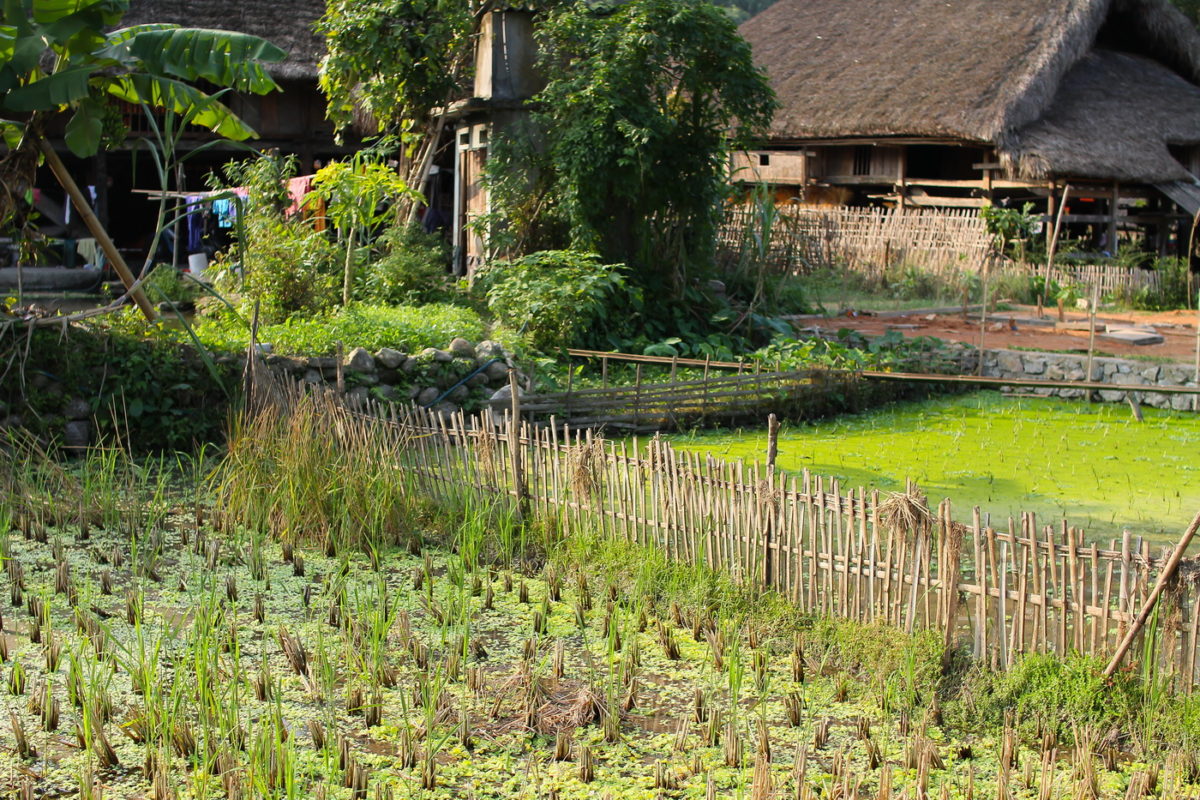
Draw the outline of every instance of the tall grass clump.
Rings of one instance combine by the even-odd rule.
[[[295,395],[287,405],[266,404],[236,417],[229,438],[227,456],[215,472],[213,481],[223,526],[232,528],[238,525],[268,533],[284,543],[318,545],[333,553],[343,548],[370,549],[400,543],[421,517],[422,503],[412,489],[410,472],[401,461],[405,434],[398,427],[359,418],[324,394]]]

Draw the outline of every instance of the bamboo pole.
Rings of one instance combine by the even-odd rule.
[[[1089,306],[1089,340],[1087,358],[1087,366],[1085,374],[1085,378],[1088,382],[1093,380],[1092,373],[1094,357],[1095,341],[1096,307],[1098,303],[1098,285],[1094,285],[1092,297]],[[1092,402],[1093,394],[1090,390],[1087,394],[1089,403]]]
[[[147,320],[152,321],[157,318],[157,313],[133,275],[127,264],[59,156],[45,139],[39,139],[39,146],[53,174],[66,191],[89,231],[98,243],[132,298]]]
[[[1055,224],[1050,242],[1048,246],[1047,261],[1042,290],[1039,300],[1039,312],[1044,307],[1050,281],[1052,268],[1065,210],[1069,193],[1069,183],[1064,183],[1063,192],[1059,201]]]
[[[776,416],[773,412],[768,418],[767,470],[769,474],[774,472],[775,468],[778,451],[778,441],[779,423]]]
[[[508,437],[509,448],[513,478],[513,486],[517,499],[519,511],[523,516],[526,509],[526,497],[522,459],[521,430],[520,432],[521,414],[520,394],[517,379],[516,370],[510,367],[509,372],[509,383],[511,394],[511,414],[509,422]]]
[[[1200,526],[1200,512],[1198,512],[1162,569],[1153,589],[1147,598],[1139,614],[1121,642],[1104,672],[1105,677],[1109,677],[1114,673],[1153,610],[1166,585],[1174,574],[1187,549]]]

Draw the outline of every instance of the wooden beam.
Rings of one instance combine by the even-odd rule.
[[[911,205],[925,207],[981,208],[988,204],[987,198],[979,197],[947,197],[932,195],[909,195],[907,199]]]
[[[1113,181],[1109,203],[1109,209],[1106,235],[1109,251],[1113,256],[1117,255],[1119,247],[1117,235],[1117,226],[1120,185],[1118,181]]]

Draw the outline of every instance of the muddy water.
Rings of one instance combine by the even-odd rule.
[[[1120,534],[1122,527],[1161,543],[1176,539],[1200,507],[1200,416],[1145,409],[1145,422],[1135,422],[1127,406],[1005,397],[993,391],[896,404],[867,413],[784,427],[780,434],[778,465],[783,469],[797,472],[804,468],[841,479],[845,486],[865,486],[888,490],[902,490],[906,476],[914,479],[933,501],[949,496],[960,519],[967,518],[973,505],[991,514],[993,525],[1007,525],[1006,518],[1023,510],[1036,512],[1041,520],[1067,519],[1101,541]],[[766,447],[766,430],[708,432],[670,437],[677,447],[706,451],[727,459],[763,459]]]

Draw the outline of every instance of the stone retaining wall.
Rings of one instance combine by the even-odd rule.
[[[408,354],[388,348],[372,353],[358,346],[346,354],[341,364],[348,400],[355,402],[371,398],[382,401],[402,403],[413,402],[442,413],[454,413],[461,409],[474,410],[487,400],[500,396],[509,396],[509,368],[514,366],[511,356],[496,342],[484,341],[474,345],[462,338],[456,338],[444,349],[428,348],[416,354]],[[335,384],[339,365],[337,357],[294,357],[271,355],[266,358],[267,365],[273,370],[314,385]]]
[[[1086,375],[1087,355],[1065,354],[1004,350],[989,350],[984,353],[984,377],[1021,378],[1051,381],[1091,381],[1127,385],[1138,388],[1140,402],[1151,407],[1184,411],[1193,409],[1194,395],[1154,393],[1153,386],[1196,386],[1194,368],[1185,364],[1154,364],[1142,361],[1105,357],[1094,357],[1090,378]],[[1079,388],[1013,387],[1012,391],[1020,391],[1046,396],[1082,399],[1088,392]],[[1094,398],[1107,402],[1126,402],[1126,389],[1093,391]],[[973,371],[976,366],[964,363],[964,371]],[[973,353],[970,361],[976,361]]]

